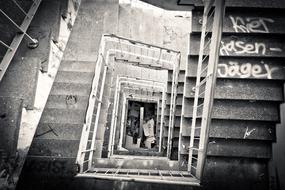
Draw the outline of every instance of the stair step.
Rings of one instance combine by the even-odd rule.
[[[76,157],[78,150],[80,141],[78,140],[64,140],[46,139],[34,139],[31,148],[30,146],[29,155],[32,156],[47,156],[66,157]]]
[[[281,124],[285,123],[285,103],[282,103],[280,106],[280,111],[281,109],[280,114],[280,122]]]
[[[117,155],[128,155],[143,156],[150,156],[154,157],[154,156],[156,157],[163,156],[163,152],[159,152],[156,150],[149,150],[145,149],[139,150],[134,149],[134,150],[129,149],[128,151],[124,151],[114,150],[114,154]]]
[[[59,69],[59,71],[68,71],[85,72],[89,72],[94,73],[95,65],[96,67],[96,62],[90,61],[76,61],[66,60],[62,60]]]
[[[64,177],[72,177],[77,174],[76,159],[76,157],[62,157],[54,156],[56,157],[46,156],[34,156],[28,155],[25,162],[24,169],[24,174],[30,176],[43,176]]]
[[[50,108],[67,109],[71,109],[86,110],[87,108],[89,97],[90,96],[86,96],[68,95],[50,95],[47,101],[46,108]]]
[[[80,83],[87,84],[91,84],[94,74],[90,72],[86,72],[68,71],[58,71],[57,76],[56,74],[55,82],[72,83],[77,83],[82,84]]]
[[[50,94],[53,95],[70,95],[85,96],[89,96],[91,89],[91,84],[82,84],[68,83],[54,82],[52,89]]]
[[[47,139],[66,140],[80,140],[81,136],[82,128],[83,128],[83,124],[79,124],[61,123],[39,123],[35,136],[35,139]]]
[[[179,165],[178,161],[173,161],[166,159],[168,158],[159,157],[152,159],[140,159],[136,157],[136,158],[133,159],[129,158],[117,159],[111,158],[98,158],[94,160],[94,166],[97,168],[114,168],[131,169],[135,169],[133,168],[140,169],[148,169],[167,170],[179,170]]]
[[[76,109],[69,110],[65,109],[47,108],[43,111],[43,113],[40,122],[43,123],[60,123],[79,124],[83,124],[85,117],[85,111]]]

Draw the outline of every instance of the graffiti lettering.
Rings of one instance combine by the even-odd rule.
[[[232,77],[247,78],[251,77],[258,78],[263,78],[272,79],[272,73],[277,69],[276,67],[270,68],[269,65],[265,64],[261,65],[248,63],[240,64],[238,62],[234,62],[230,61],[229,64],[222,63],[218,65],[218,75],[221,77]]]
[[[274,20],[269,18],[255,17],[251,17],[245,18],[229,16],[230,19],[233,25],[235,32],[240,32],[249,33],[253,32],[260,33],[269,33],[269,29],[268,28],[267,23],[273,23],[274,21]]]
[[[236,41],[232,40],[228,43],[224,43],[222,40],[221,43],[220,54],[223,55],[230,55],[231,52],[237,54],[258,54],[265,55],[266,51],[266,45],[263,43],[257,43],[259,42],[251,43],[246,43],[242,41]]]
[[[251,130],[247,129],[249,128],[247,127],[243,138],[245,139],[246,138],[252,134],[250,133],[253,133],[256,129],[255,128]]]

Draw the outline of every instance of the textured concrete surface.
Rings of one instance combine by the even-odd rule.
[[[282,82],[273,81],[257,80],[251,80],[235,79],[237,80],[229,79],[218,79],[216,84],[215,95],[215,99],[226,99],[239,100],[243,100],[261,101],[263,100],[268,101],[272,101],[283,102],[283,95]],[[195,78],[187,78],[186,84],[188,89],[192,89],[195,85]],[[188,98],[194,98],[194,91],[187,91],[184,95]]]
[[[237,41],[240,37],[243,43],[253,44],[265,42],[266,52],[262,53],[263,44],[258,46],[260,51],[249,52],[244,49],[235,48],[240,53],[228,50],[230,56],[221,58],[223,66],[220,72],[227,79],[218,80],[217,95],[220,99],[215,102],[214,113],[216,120],[210,133],[209,155],[206,166],[206,177],[202,188],[209,189],[268,189],[267,161],[271,156],[271,144],[275,139],[275,134],[274,124],[279,122],[279,104],[283,99],[281,82],[284,78],[283,65],[283,53],[271,52],[270,48],[279,48],[284,51],[284,40],[275,34],[283,31],[277,27],[269,34],[228,34],[225,42]],[[45,175],[72,176],[76,151],[78,144],[78,134],[80,126],[75,120],[82,122],[81,114],[85,103],[78,99],[78,107],[66,105],[64,96],[73,92],[79,97],[88,95],[88,87],[84,80],[89,80],[87,75],[81,78],[79,73],[74,75],[76,80],[72,82],[72,75],[62,71],[57,83],[55,83],[48,109],[46,110],[41,127],[37,133],[38,137],[31,152],[38,157],[30,155],[29,160],[35,161],[28,162],[26,172],[31,174],[30,184],[23,184],[29,189],[40,189],[61,188],[74,189],[79,188],[90,189],[95,187],[103,189],[136,189],[175,188],[171,186],[159,186],[148,184],[139,185],[138,183],[110,182],[95,180],[88,181],[69,178],[55,180],[51,179],[40,180],[33,186],[34,177],[38,174]],[[112,1],[105,2],[99,1],[85,1],[77,24],[65,54],[65,62],[61,67],[74,72],[82,72],[82,77],[89,69],[88,64],[96,60],[99,40],[101,33],[107,31],[117,31],[118,11],[120,11],[119,19],[126,18],[119,22],[118,31],[124,33],[128,37],[141,38],[145,41],[156,39],[166,44],[174,38],[175,34],[168,28],[163,26],[151,12],[147,17],[137,8],[131,10],[126,7],[120,7]],[[195,74],[191,73],[195,64],[192,60],[197,58],[197,51],[198,38],[195,37],[191,52],[190,67],[189,72],[192,78],[188,81],[191,88],[191,81]],[[239,65],[246,64],[241,68],[246,69],[247,73],[241,72],[246,70],[235,70],[235,73],[225,72],[225,68],[233,68],[229,61],[241,61]],[[192,108],[191,103],[191,94],[189,94],[185,115],[189,121],[185,124],[190,125]],[[178,129],[180,121],[179,117],[175,117],[175,125]],[[177,129],[173,146],[178,146]],[[147,22],[150,18],[158,25],[154,26]],[[159,35],[164,32],[161,28],[165,29],[165,40]],[[160,31],[156,33],[148,29],[152,27]],[[169,27],[170,23],[179,18],[175,18],[164,25]],[[150,35],[146,36],[139,34],[149,32]],[[186,129],[185,140],[189,142]],[[72,103],[74,99],[69,97],[68,102]],[[264,1],[260,1],[266,6],[270,5]],[[255,70],[247,71],[255,65]],[[180,86],[180,99],[182,95],[182,90]],[[177,147],[173,151],[177,156]],[[60,122],[56,127],[53,122]],[[183,154],[183,161],[188,160]],[[233,27],[227,30],[233,32]],[[248,69],[248,63],[253,63]],[[51,120],[52,126],[47,125]],[[70,120],[72,125],[65,122]],[[72,133],[69,137],[67,130]],[[136,18],[129,18],[133,14]],[[270,18],[278,19],[274,15]],[[81,62],[76,66],[77,60]],[[272,67],[277,67],[273,72]],[[275,7],[277,1],[273,1]],[[277,83],[275,79],[281,80]],[[50,126],[54,131],[50,131]],[[277,24],[281,22],[276,20]],[[77,66],[81,64],[85,66]],[[266,63],[269,67],[265,67]],[[59,131],[58,127],[62,127]]]
[[[35,58],[30,58],[14,59],[10,65],[3,78],[3,79],[0,84],[0,96],[9,97],[15,97],[20,98],[24,100],[24,104],[23,106],[28,109],[33,109],[34,107],[34,101],[36,90],[38,78],[38,73],[40,69],[40,61],[38,58],[34,57]],[[17,79],[19,80],[14,80]]]
[[[118,13],[118,1],[114,0],[106,2],[98,0],[92,1],[87,0],[82,2],[74,28],[68,43],[67,48],[65,52],[63,60],[67,60],[71,61],[75,60],[84,61],[91,61],[96,62],[97,57],[98,53],[100,40],[103,33],[108,33],[115,34],[117,29]]]
[[[161,9],[157,7],[146,8],[144,9],[131,4],[121,4],[119,7],[119,19],[118,34],[125,37],[144,42],[175,50],[181,52],[181,69],[185,69],[186,56],[187,54],[189,34],[191,30],[191,17],[190,12],[186,13],[182,13],[169,11]]]
[[[19,131],[23,102],[23,100],[18,98],[0,97],[0,127],[1,141],[0,145],[1,145],[0,149],[2,150],[1,152],[3,153],[2,158],[5,158],[5,154],[6,152],[6,156],[15,156],[16,150]],[[2,152],[4,149],[4,153]]]

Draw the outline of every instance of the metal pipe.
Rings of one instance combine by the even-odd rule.
[[[16,0],[12,0],[15,4],[22,12],[23,13],[24,13],[26,17],[27,15],[28,19],[30,17],[28,16],[26,11],[18,4]]]
[[[180,53],[180,51],[178,51],[162,47],[159,47],[159,46],[146,43],[138,41],[132,40],[119,36],[112,34],[103,34],[104,37],[108,37],[115,38],[127,41],[134,44],[135,43],[136,43],[147,46],[156,48],[165,50],[171,52],[176,53]]]
[[[8,49],[12,51],[13,51],[13,49],[5,43],[4,42],[0,40],[0,44],[1,44]]]
[[[34,43],[38,43],[39,42],[35,39],[34,39],[25,32],[27,31],[25,31],[16,23],[0,8],[0,12],[11,22],[14,26],[24,34],[25,37],[26,35],[28,39]]]

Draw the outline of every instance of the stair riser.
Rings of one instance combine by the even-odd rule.
[[[45,139],[34,139],[31,147],[29,151],[29,155],[32,156],[46,156],[65,157],[76,157],[77,155],[78,150],[79,146],[79,140],[65,140]]]
[[[86,84],[91,84],[93,77],[94,74],[90,72],[81,72],[59,71],[57,74],[56,79],[55,77],[55,82],[71,83]]]
[[[59,71],[68,71],[85,72],[89,72],[94,73],[95,65],[96,67],[96,62],[82,61],[73,61],[63,60],[61,63],[60,68],[59,66]]]
[[[67,109],[73,109],[82,110],[86,110],[89,98],[88,96],[79,96],[61,95],[50,95],[47,102],[46,107],[47,108]]]
[[[40,123],[63,123],[78,124],[82,124],[84,123],[85,115],[85,111],[81,110],[73,110],[55,109],[45,109],[41,118]]]
[[[81,132],[83,127],[83,124],[68,124],[50,123],[40,123],[37,129],[35,136],[36,139],[45,139],[64,140],[80,140],[81,136]]]
[[[50,94],[53,95],[72,95],[85,96],[89,96],[91,88],[91,84],[81,84],[63,83],[59,83],[55,82],[53,85],[52,89]]]
[[[171,161],[155,160],[138,160],[120,159],[122,160],[116,159],[112,160],[96,159],[94,165],[95,167],[104,168],[113,168],[132,169],[144,169],[171,170],[178,170],[179,168],[178,162]]]

